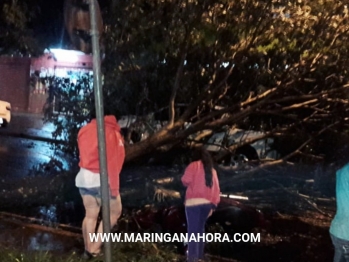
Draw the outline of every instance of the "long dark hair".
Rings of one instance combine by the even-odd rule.
[[[212,158],[210,154],[204,147],[200,147],[195,150],[193,154],[193,160],[196,161],[201,160],[202,164],[203,163],[205,174],[205,182],[206,186],[211,188],[213,183],[212,180],[213,175],[212,172],[213,166],[213,162]]]

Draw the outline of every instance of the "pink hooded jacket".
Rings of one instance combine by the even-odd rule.
[[[186,169],[183,176],[182,176],[181,180],[184,186],[187,187],[185,199],[200,198],[204,198],[206,199],[216,206],[217,206],[220,201],[220,189],[217,174],[215,169],[213,169],[212,176],[212,187],[207,187],[205,181],[205,173],[203,163],[200,161],[195,161],[190,163]]]

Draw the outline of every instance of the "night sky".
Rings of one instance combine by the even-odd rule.
[[[37,14],[31,23],[31,28],[36,36],[44,40],[47,47],[64,48],[72,48],[68,36],[64,26],[64,16],[63,12],[64,0],[38,0],[39,5],[37,9]],[[102,10],[108,6],[110,0],[98,0]]]
[[[67,46],[69,44],[68,37],[65,31],[63,20],[63,9],[64,1],[60,0],[52,0],[48,1],[43,0],[39,0],[38,10],[35,17],[31,23],[31,27],[34,32],[35,36],[45,41],[45,44],[49,44],[49,47],[58,47],[62,44]]]

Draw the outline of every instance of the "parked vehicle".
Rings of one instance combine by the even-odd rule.
[[[251,161],[257,161],[261,159],[276,159],[278,155],[276,151],[271,148],[272,143],[273,145],[274,139],[272,138],[263,138],[264,134],[263,132],[250,130],[245,130],[234,127],[226,129],[226,131],[215,133],[211,136],[207,142],[206,149],[210,152],[214,154],[218,154],[222,151],[231,146],[235,144],[243,144],[244,141],[249,140],[255,140],[255,142],[248,144],[243,145],[237,148],[233,154],[228,154],[222,163],[223,165],[232,166],[237,168],[240,167],[245,166]]]
[[[8,125],[6,124],[9,124],[11,119],[11,104],[8,102],[0,100],[0,127],[4,127]]]

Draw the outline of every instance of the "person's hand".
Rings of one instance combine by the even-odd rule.
[[[212,214],[213,212],[213,209],[211,209],[208,215],[209,218]]]

